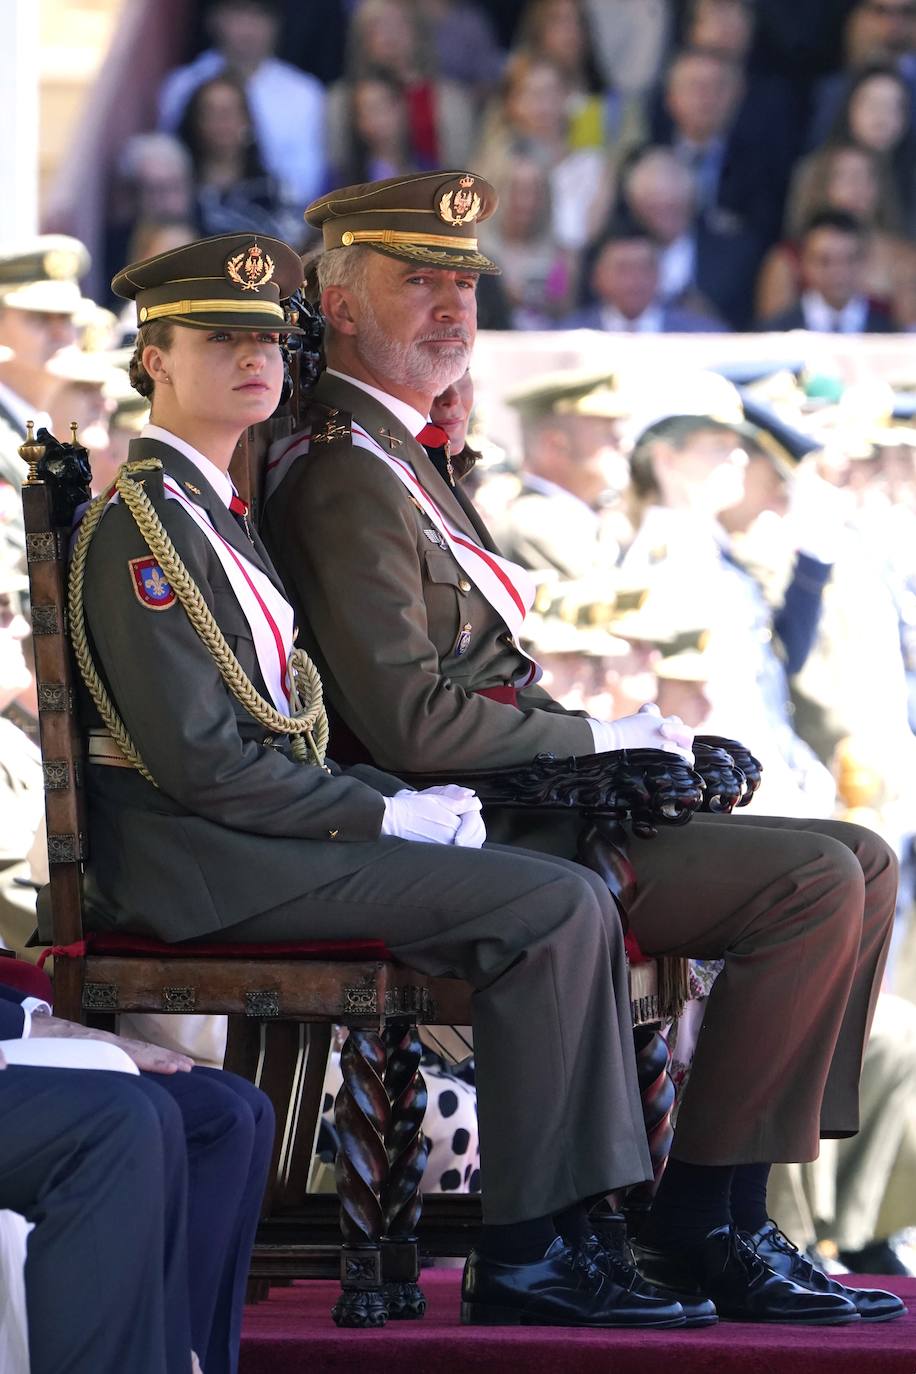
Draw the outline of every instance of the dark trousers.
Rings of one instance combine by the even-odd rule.
[[[240,1333],[249,1263],[266,1183],[274,1132],[274,1115],[268,1097],[250,1083],[227,1071],[196,1068],[189,1074],[143,1076],[170,1096],[181,1114],[188,1162],[188,1260],[190,1288],[191,1343],[206,1374],[234,1374],[238,1366]]]
[[[123,1371],[132,1374],[188,1374],[191,1344],[186,1256],[187,1160],[181,1114],[173,1100],[153,1082],[114,1072],[12,1066],[0,1072],[0,1206],[19,1212],[36,1226],[29,1238],[25,1275],[32,1374],[84,1374],[88,1371]]]

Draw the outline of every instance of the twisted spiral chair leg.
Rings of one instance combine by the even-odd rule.
[[[362,1028],[351,1028],[341,1052],[340,1064],[343,1081],[335,1103],[335,1123],[340,1141],[335,1170],[344,1245],[341,1251],[341,1295],[331,1312],[337,1326],[375,1327],[384,1325],[388,1316],[382,1287],[381,1238],[386,1226],[382,1198],[389,1171],[386,1143],[391,1117],[390,1099],[384,1081],[387,1049],[378,1033]]]
[[[427,1145],[421,1130],[427,1104],[426,1083],[419,1069],[422,1047],[415,1024],[394,1023],[385,1028],[384,1039],[388,1055],[384,1082],[392,1106],[386,1140],[389,1169],[382,1196],[385,1230],[382,1246],[382,1269],[386,1305],[391,1319],[414,1319],[424,1316],[427,1301],[419,1286],[419,1260],[417,1246],[417,1227],[422,1207],[420,1187],[427,1157]]]
[[[637,1232],[648,1211],[666,1166],[673,1138],[671,1114],[675,1099],[674,1085],[668,1072],[669,1056],[668,1046],[660,1034],[647,1027],[634,1029],[634,1050],[645,1125],[653,1171],[653,1180],[629,1190],[626,1202],[628,1229],[632,1235]]]

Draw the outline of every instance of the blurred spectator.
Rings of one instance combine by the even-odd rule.
[[[678,388],[667,396],[667,406],[660,406],[657,397],[647,396],[646,425],[637,436],[630,462],[640,525],[621,565],[632,576],[651,574],[658,594],[689,606],[693,624],[702,624],[730,648],[709,678],[710,726],[717,732],[751,741],[768,774],[758,801],[765,812],[799,816],[832,814],[834,788],[830,775],[793,731],[787,676],[774,642],[774,617],[758,581],[738,562],[720,516],[744,499],[747,455],[741,443],[747,428],[738,394],[723,379],[702,375],[680,379]]]
[[[582,0],[530,0],[519,26],[516,49],[535,62],[542,58],[554,64],[561,74],[566,91],[567,139],[569,148],[590,148],[631,143],[643,136],[645,129],[640,103],[632,98],[626,101],[610,89],[595,64],[587,14]]]
[[[177,131],[190,98],[200,85],[225,72],[244,82],[265,166],[280,187],[283,200],[303,207],[325,189],[327,177],[324,156],[324,91],[319,81],[275,56],[279,23],[276,0],[215,0],[207,19],[214,46],[166,78],[160,94],[159,126],[164,130]]]
[[[196,221],[202,236],[248,230],[258,231],[296,242],[303,237],[301,215],[283,202],[277,182],[266,172],[251,119],[244,82],[228,71],[197,86],[187,103],[179,128],[179,136],[191,155],[195,181]]]
[[[128,138],[121,151],[109,200],[109,213],[105,233],[105,276],[108,281],[124,262],[137,260],[128,256],[128,244],[138,221],[190,220],[194,214],[193,163],[187,149],[177,138],[165,133],[142,133]]]
[[[817,146],[828,138],[859,70],[872,64],[882,63],[892,67],[902,76],[908,87],[911,111],[916,108],[916,3],[912,0],[858,0],[849,14],[844,33],[845,45],[845,68],[822,79],[815,91],[808,140],[810,146]]]
[[[619,220],[611,228],[597,248],[589,280],[593,303],[574,312],[563,321],[563,327],[600,329],[611,332],[652,333],[721,332],[724,328],[718,320],[666,303],[660,292],[660,249],[647,229],[629,220]]]
[[[522,152],[511,159],[497,183],[500,188],[500,204],[494,217],[481,227],[480,239],[484,250],[502,269],[500,282],[510,305],[512,327],[519,329],[551,328],[569,307],[576,278],[576,257],[558,244],[554,237],[550,182],[547,172],[539,160]]]
[[[346,160],[342,166],[333,169],[334,180],[341,185],[351,185],[390,177],[417,170],[412,161],[409,148],[407,103],[402,85],[386,71],[367,74],[347,84],[347,105],[345,126],[350,143]]]
[[[97,492],[103,487],[97,472],[106,465],[109,446],[109,424],[114,405],[108,392],[116,372],[109,354],[93,353],[74,347],[61,350],[49,364],[49,370],[57,381],[49,403],[52,433],[62,440],[69,440],[71,424],[76,424],[78,440],[88,450],[93,476],[93,490]]]
[[[844,21],[856,0],[768,0],[757,6],[757,29],[751,56],[751,65],[754,70],[786,74],[807,93],[810,82],[824,73],[835,70],[841,59],[841,35]]]
[[[506,398],[519,413],[522,429],[523,460],[517,489],[495,520],[493,535],[506,556],[537,572],[578,579],[598,570],[606,576],[617,560],[619,547],[602,512],[607,495],[625,490],[629,472],[620,445],[622,421],[628,412],[627,400],[614,378],[606,373],[567,371],[561,374],[543,374]]]
[[[655,84],[669,43],[671,0],[584,0],[584,6],[589,18],[594,44],[594,58],[606,86],[625,95],[646,95]]]
[[[198,237],[199,231],[194,223],[186,219],[164,220],[140,220],[135,226],[129,241],[130,262],[137,262],[149,257],[183,246]],[[132,316],[136,330],[135,311]]]
[[[757,240],[745,231],[716,226],[714,217],[695,216],[695,188],[691,174],[670,148],[647,146],[633,154],[622,167],[620,187],[621,209],[650,231],[660,250],[660,297],[669,305],[724,320],[734,329],[746,328],[750,315],[750,284],[758,256]]]
[[[509,60],[501,91],[485,115],[480,147],[471,160],[476,168],[491,180],[521,151],[537,158],[549,173],[553,206],[553,234],[563,249],[580,250],[604,213],[610,181],[607,155],[599,148],[572,147],[566,78],[557,63],[544,57],[529,57],[522,53]]]
[[[32,678],[23,653],[23,642],[29,635],[29,624],[16,608],[28,584],[27,576],[17,569],[6,547],[0,542],[0,947],[22,949],[35,927],[35,889],[21,885],[30,878],[27,858],[43,813],[43,788],[41,758],[37,746],[4,714],[18,696],[32,686]]]
[[[803,288],[797,304],[763,321],[758,328],[771,331],[799,329],[847,334],[894,332],[894,325],[886,311],[869,300],[865,292],[865,273],[869,232],[857,219],[843,211],[825,210],[813,216],[801,235],[799,249],[799,268]]]
[[[860,70],[848,84],[827,139],[827,143],[852,143],[871,151],[879,157],[886,167],[901,206],[904,228],[910,235],[916,231],[916,140],[913,129],[913,97],[907,82],[893,66],[873,65]],[[796,173],[796,179],[804,175],[806,163],[802,163]]]
[[[712,51],[685,48],[672,59],[653,119],[652,142],[667,144],[695,176],[698,212],[710,218],[713,227],[746,230],[757,237],[760,253],[778,234],[788,173],[794,151],[771,127],[767,110],[758,112],[754,101],[745,102],[745,79],[741,64],[729,56]]]
[[[825,209],[846,211],[869,229],[864,270],[864,289],[869,298],[889,312],[900,329],[916,326],[916,247],[899,234],[900,217],[899,203],[886,168],[875,153],[854,144],[831,144],[810,155],[798,180],[787,211],[788,238],[771,248],[764,261],[756,287],[756,311],[758,318],[767,318],[797,305],[802,289],[801,263],[797,234],[817,210]]]
[[[482,95],[490,91],[498,82],[505,59],[489,12],[490,6],[467,0],[419,0],[419,9],[430,31],[438,73],[442,78],[456,82]]]
[[[735,117],[733,136],[741,146],[769,144],[781,157],[782,191],[790,167],[800,153],[808,107],[806,86],[783,70],[758,70],[749,61],[763,8],[753,0],[688,0],[680,44],[683,48],[713,52],[731,60],[745,73],[743,98]]]
[[[347,28],[353,0],[283,0],[282,6],[283,22],[279,46],[284,55],[305,71],[315,76],[325,87],[338,79],[343,74]]]
[[[468,91],[456,82],[438,77],[425,30],[416,12],[403,0],[360,0],[351,20],[344,78],[333,86],[328,94],[327,123],[327,157],[334,168],[346,166],[351,133],[346,115],[353,83],[370,74],[386,73],[403,90],[407,111],[407,141],[410,165],[419,170],[466,165],[473,139],[474,107]]]
[[[753,0],[693,0],[689,6],[682,38],[683,47],[717,52],[744,66],[751,48],[754,33],[755,17]]]

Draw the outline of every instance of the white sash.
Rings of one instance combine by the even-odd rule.
[[[216,530],[207,512],[189,499],[171,478],[162,474],[166,498],[179,501],[213,547],[251,631],[258,663],[271,699],[279,713],[287,715],[290,711],[288,662],[293,647],[294,627],[293,609],[262,570],[241,556]],[[87,507],[77,509],[74,519],[74,536]],[[107,505],[121,501],[120,494],[114,492]]]
[[[288,714],[290,709],[288,661],[293,647],[294,621],[293,609],[262,570],[239,554],[217,531],[206,511],[188,498],[171,478],[164,474],[163,481],[166,498],[179,501],[213,547],[251,630],[259,666],[270,696],[280,714]]]
[[[486,550],[453,526],[419,482],[411,466],[387,453],[370,434],[355,422],[351,422],[352,442],[382,460],[407,490],[412,499],[425,513],[441,535],[458,564],[507,626],[517,650],[526,661],[512,684],[520,688],[537,681],[543,675],[540,666],[519,648],[517,643],[525,617],[534,600],[536,585],[529,572],[519,565]],[[266,498],[277,488],[296,459],[308,450],[310,434],[303,433],[277,442],[269,451],[266,478]]]

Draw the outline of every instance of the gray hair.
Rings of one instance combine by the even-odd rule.
[[[325,250],[318,259],[317,270],[319,291],[323,292],[329,286],[341,286],[358,292],[364,286],[368,264],[368,256],[373,250],[363,243],[345,248],[341,247]]]

